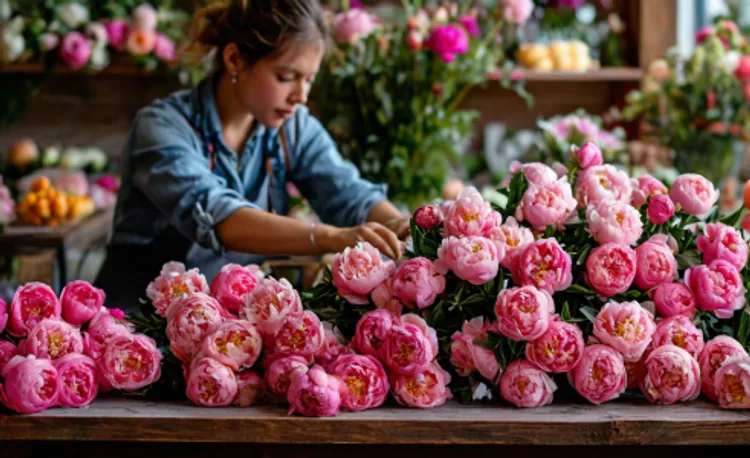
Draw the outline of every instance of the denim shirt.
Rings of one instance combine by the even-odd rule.
[[[266,256],[226,251],[215,234],[215,227],[240,208],[246,207],[269,211],[269,200],[276,214],[286,214],[288,209],[287,181],[294,183],[323,222],[341,227],[358,225],[365,222],[373,206],[386,199],[387,186],[373,184],[361,178],[355,166],[343,160],[329,134],[305,107],[299,107],[283,126],[291,163],[286,165],[277,129],[257,126],[239,156],[224,144],[214,96],[215,76],[208,76],[195,89],[179,91],[164,99],[159,99],[138,112],[124,150],[122,183],[116,207],[111,245],[147,245],[171,225],[192,242],[183,261],[189,267],[198,267],[210,281],[222,266],[230,262],[244,264],[264,262]],[[270,156],[273,180],[266,169],[265,161]]]

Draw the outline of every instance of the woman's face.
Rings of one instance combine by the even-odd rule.
[[[269,128],[279,128],[285,120],[293,115],[298,105],[306,104],[309,91],[314,78],[318,71],[323,55],[323,46],[314,44],[302,44],[292,46],[285,52],[280,55],[263,59],[237,72],[237,95],[239,104],[254,116],[258,122]]]

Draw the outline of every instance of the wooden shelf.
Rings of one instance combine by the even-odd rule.
[[[604,68],[582,72],[567,72],[561,71],[545,72],[541,72],[530,70],[519,70],[523,80],[534,82],[637,82],[641,80],[644,74],[643,70],[639,68],[621,67],[612,67],[610,68]],[[498,74],[489,74],[488,79],[493,80],[498,78]]]
[[[107,76],[155,76],[164,73],[159,71],[152,71],[132,65],[120,64],[113,64],[100,71],[74,70],[68,68],[61,65],[55,66],[52,70],[48,72],[42,63],[33,62],[27,63],[15,63],[7,65],[0,65],[0,73],[13,74],[28,74],[32,75],[48,73],[56,75]]]

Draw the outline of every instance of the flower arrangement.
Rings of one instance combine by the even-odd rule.
[[[650,65],[641,90],[630,92],[626,98],[627,104],[622,113],[626,120],[640,119],[647,122],[649,129],[646,133],[674,151],[674,166],[681,172],[696,172],[705,176],[717,185],[731,174],[743,150],[742,142],[750,138],[750,48],[734,22],[721,21],[715,26],[708,26],[700,30],[696,37],[697,44],[692,56],[684,60],[674,51],[665,59],[656,60]],[[705,161],[706,154],[710,154],[711,161]]]
[[[430,200],[443,185],[452,164],[460,155],[460,146],[471,134],[476,113],[458,108],[470,89],[486,82],[488,73],[500,68],[500,83],[528,98],[523,81],[514,77],[504,47],[510,44],[498,41],[501,36],[513,36],[513,31],[528,19],[533,7],[531,0],[501,0],[493,10],[472,6],[476,2],[464,1],[451,2],[451,7],[421,7],[421,1],[404,2],[406,17],[403,22],[385,22],[363,8],[346,8],[331,20],[336,45],[329,59],[324,62],[311,94],[311,100],[321,120],[333,137],[344,157],[353,162],[368,180],[389,184],[389,198],[411,208]]]

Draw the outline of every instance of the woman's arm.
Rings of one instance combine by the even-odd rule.
[[[367,219],[370,222],[376,222],[385,226],[395,233],[399,239],[405,239],[410,233],[410,218],[401,214],[391,202],[385,200],[374,205]]]

